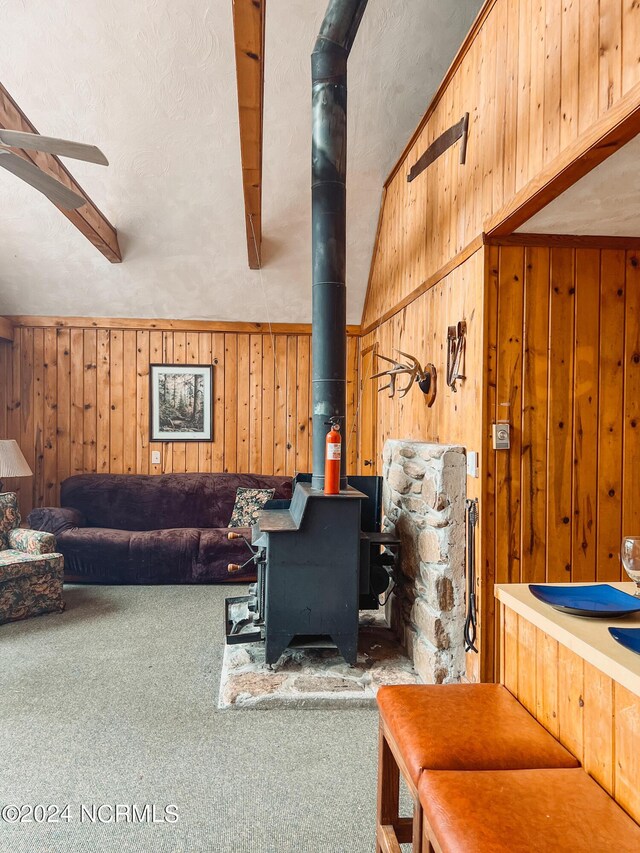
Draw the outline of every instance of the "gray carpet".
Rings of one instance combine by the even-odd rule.
[[[218,712],[216,705],[223,647],[222,600],[231,587],[113,587],[66,587],[67,612],[0,626],[0,804],[69,804],[69,822],[12,824],[0,821],[0,850],[15,853],[147,853],[312,851],[316,853],[356,853],[373,850],[377,719],[372,710]],[[117,822],[91,823],[80,819],[80,805],[156,804],[156,820],[168,803],[177,805],[178,821],[150,823]],[[106,808],[100,813],[107,822],[114,808]]]

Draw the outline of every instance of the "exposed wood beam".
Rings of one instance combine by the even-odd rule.
[[[3,340],[12,342],[14,339],[14,326],[12,321],[8,318],[4,317],[0,317],[0,340]]]
[[[76,210],[59,209],[88,240],[112,263],[118,263],[122,260],[116,230],[96,206],[57,156],[41,152],[13,149],[15,153],[38,166],[41,170],[59,181],[67,187],[85,198],[88,202]],[[0,83],[0,128],[35,133],[39,133],[34,126],[11,97],[4,87]]]
[[[250,269],[259,269],[262,261],[262,223],[261,219],[264,77],[265,13],[266,0],[232,0],[240,133],[240,141],[247,244]]]

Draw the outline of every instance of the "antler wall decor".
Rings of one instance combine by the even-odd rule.
[[[389,398],[393,398],[398,390],[400,399],[405,396],[417,380],[418,387],[427,397],[426,403],[430,408],[435,401],[436,391],[436,367],[431,363],[427,363],[423,369],[416,357],[396,349],[399,355],[404,357],[409,362],[401,362],[378,353],[376,353],[376,357],[389,363],[393,366],[372,376],[372,380],[383,376],[388,377],[389,382],[377,391],[390,390]],[[397,387],[398,376],[409,375],[409,382],[401,388]]]

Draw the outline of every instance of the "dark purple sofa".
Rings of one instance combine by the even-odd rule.
[[[110,584],[160,584],[237,582],[255,579],[253,564],[245,572],[229,575],[227,568],[229,563],[244,563],[250,555],[242,540],[228,541],[227,535],[237,487],[275,488],[275,499],[289,499],[291,495],[291,478],[244,474],[193,474],[133,475],[85,474],[69,477],[61,484],[61,508],[35,508],[27,518],[30,529],[49,531],[57,537],[57,548],[65,557],[65,581]]]

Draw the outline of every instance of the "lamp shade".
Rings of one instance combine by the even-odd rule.
[[[15,440],[0,440],[0,479],[4,478],[25,477],[32,476],[32,472],[19,447]]]

